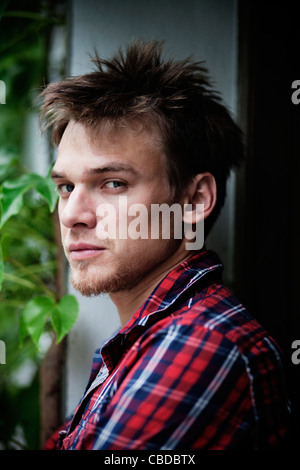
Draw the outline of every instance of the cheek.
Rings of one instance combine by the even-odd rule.
[[[62,242],[64,241],[67,235],[67,229],[61,222],[60,225],[60,230]]]
[[[96,234],[99,239],[121,240],[125,240],[129,238],[128,233],[128,228],[133,218],[128,213],[128,208],[129,206],[126,198],[122,198],[118,206],[109,204],[101,204],[97,207],[96,216],[97,219]]]
[[[119,206],[115,206],[108,204],[102,204],[98,206],[96,215],[97,217],[97,224],[96,233],[99,239],[124,240],[136,240],[139,238],[148,239],[149,215],[152,212],[143,204],[130,204],[126,198],[122,198],[119,202]]]
[[[66,226],[64,225],[62,220],[63,216],[64,206],[64,202],[60,199],[59,198],[58,205],[58,217],[60,224],[60,230],[62,239],[64,237],[65,237],[67,230]]]
[[[167,256],[174,251],[174,247],[176,248],[178,244],[178,241],[170,240],[153,239],[149,238],[145,239],[138,238],[134,239],[127,238],[126,240],[118,240],[114,245],[113,250],[119,262],[127,260],[132,265],[137,265],[146,267],[150,264],[155,264]]]

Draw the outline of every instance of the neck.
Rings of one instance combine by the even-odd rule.
[[[185,252],[183,253],[176,253],[166,260],[161,263],[145,276],[142,279],[139,283],[135,285],[133,289],[110,294],[110,297],[116,306],[118,311],[122,327],[128,322],[133,315],[148,298],[153,290],[166,275],[179,264],[183,261],[191,257],[195,252]]]

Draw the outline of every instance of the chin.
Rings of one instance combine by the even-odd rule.
[[[130,290],[140,281],[140,277],[133,275],[131,270],[117,269],[115,274],[105,274],[103,273],[99,274],[99,270],[95,273],[88,273],[88,272],[71,269],[71,282],[74,288],[84,296],[88,297],[95,296],[106,293],[110,294]]]

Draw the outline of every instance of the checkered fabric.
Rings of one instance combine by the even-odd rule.
[[[180,264],[165,277],[127,324],[95,354],[91,375],[86,391],[66,429],[60,433],[60,444],[54,444],[62,449],[93,449],[119,450],[136,449],[159,450],[234,449],[271,449],[280,446],[285,435],[289,416],[289,403],[286,395],[280,349],[276,343],[221,282],[222,265],[214,251],[203,251]],[[52,448],[57,435],[47,442],[46,448]]]

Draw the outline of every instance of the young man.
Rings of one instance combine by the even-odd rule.
[[[225,199],[226,181],[231,170],[243,160],[242,134],[209,84],[206,71],[201,64],[185,61],[162,61],[160,43],[137,43],[110,60],[95,59],[97,71],[50,85],[42,92],[42,117],[52,129],[53,142],[58,145],[58,157],[51,174],[60,194],[59,209],[63,246],[70,265],[72,284],[84,295],[89,296],[107,292],[117,307],[121,321],[121,330],[96,353],[89,383],[72,419],[61,433],[56,448],[75,449],[266,449],[280,447],[285,436],[289,411],[279,350],[274,341],[221,282],[222,264],[216,255],[197,242],[197,227],[204,226],[205,237],[216,220]],[[154,217],[156,207],[172,208],[166,217]],[[51,448],[52,439],[45,448]],[[164,236],[167,227],[170,235]]]

